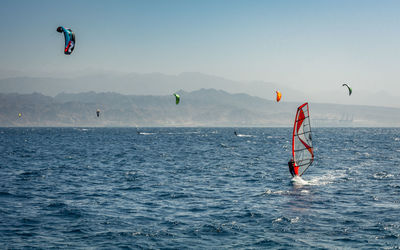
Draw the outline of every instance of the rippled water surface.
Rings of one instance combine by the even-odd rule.
[[[235,137],[233,128],[143,128],[140,135],[133,128],[0,128],[0,242],[1,248],[114,248],[218,248],[367,248],[400,248],[400,129],[366,128],[326,128],[314,129],[313,133],[317,159],[300,180],[291,180],[287,165],[291,148],[291,128],[246,128],[236,129],[239,135]]]

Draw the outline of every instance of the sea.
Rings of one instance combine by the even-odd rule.
[[[0,249],[400,249],[400,128],[312,128],[315,160],[301,178],[291,178],[287,163],[291,156],[291,128],[0,128]]]

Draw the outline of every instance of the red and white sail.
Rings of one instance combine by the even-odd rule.
[[[308,103],[305,103],[299,107],[298,107],[295,119],[293,131],[292,146],[292,154],[295,165],[294,167],[294,171],[296,175],[301,176],[307,169],[312,163],[314,159],[314,155],[312,141],[310,120],[309,113],[309,108]]]

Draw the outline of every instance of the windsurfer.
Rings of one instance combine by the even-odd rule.
[[[290,159],[290,161],[288,163],[289,170],[292,176],[294,177],[295,175],[294,167],[294,163],[293,159]]]

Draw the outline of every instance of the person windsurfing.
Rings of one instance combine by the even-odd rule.
[[[289,171],[291,174],[293,178],[295,175],[294,166],[295,164],[293,160],[294,159],[290,159],[290,160],[288,163]]]
[[[294,125],[293,129],[292,142],[292,155],[291,159],[288,163],[290,173],[293,177],[298,176],[302,176],[304,173],[313,162],[314,160],[314,154],[311,133],[310,114],[309,110],[308,103],[304,103],[303,105],[299,106],[296,113]]]

